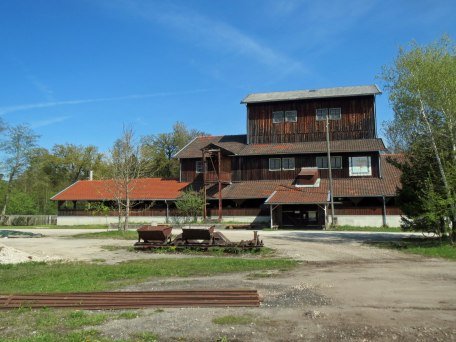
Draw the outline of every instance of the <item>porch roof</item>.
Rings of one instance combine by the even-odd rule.
[[[291,187],[279,186],[264,203],[269,204],[320,204],[328,202],[328,191],[326,187],[290,188]]]
[[[122,191],[122,184],[117,183],[111,179],[109,180],[80,180],[60,192],[50,199],[54,201],[60,201],[93,200],[97,201],[106,200],[115,200]],[[132,179],[130,187],[130,200],[174,200],[181,196],[182,192],[190,183],[184,182],[180,182],[174,179],[150,178]]]

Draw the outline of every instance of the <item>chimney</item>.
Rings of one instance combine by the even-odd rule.
[[[91,169],[89,172],[89,180],[92,181],[93,179],[93,172]]]

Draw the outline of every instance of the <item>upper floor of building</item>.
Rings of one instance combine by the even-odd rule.
[[[246,96],[241,103],[246,104],[247,114],[247,144],[284,143],[315,141],[324,141],[326,137],[327,118],[329,125],[330,140],[371,139],[376,137],[376,121],[375,96],[382,93],[376,85],[363,86],[343,87],[283,92],[257,93]]]

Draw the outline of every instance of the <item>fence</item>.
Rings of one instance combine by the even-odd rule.
[[[0,217],[0,225],[7,226],[22,226],[43,225],[57,225],[57,215],[8,215]]]
[[[223,216],[269,216],[269,211],[265,208],[225,208],[221,211]],[[137,210],[130,210],[130,216],[166,216],[166,208],[153,208],[155,209]],[[83,210],[74,210],[69,209],[65,210],[59,210],[58,215],[61,216],[105,216],[102,214],[96,214],[89,211]],[[208,216],[218,216],[218,208],[208,208],[207,211]],[[180,214],[176,208],[169,208],[169,216],[177,216]],[[118,211],[110,211],[106,216],[118,216]]]

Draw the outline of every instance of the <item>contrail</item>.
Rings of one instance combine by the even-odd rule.
[[[161,92],[146,94],[136,94],[123,96],[113,97],[109,97],[86,99],[67,100],[59,101],[54,101],[38,103],[16,105],[12,106],[0,107],[0,116],[8,113],[21,111],[60,106],[67,105],[76,105],[90,103],[103,102],[123,100],[138,99],[157,97],[173,96],[178,95],[206,92],[210,89],[194,89],[196,90],[191,90],[175,92]]]

